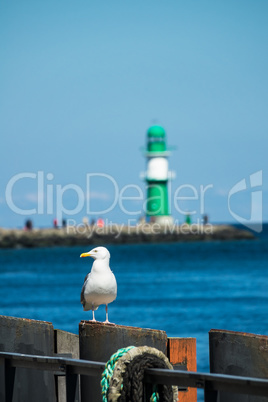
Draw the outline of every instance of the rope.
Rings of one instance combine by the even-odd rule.
[[[102,398],[103,402],[108,402],[108,394],[110,381],[112,377],[114,368],[118,360],[126,353],[133,348],[135,347],[133,346],[128,346],[130,347],[120,349],[115,353],[111,356],[110,360],[106,363],[104,372],[102,374],[101,386],[102,388]]]
[[[121,349],[111,356],[110,360],[106,364],[102,377],[101,383],[102,389],[103,402],[139,402],[143,401],[144,385],[144,372],[146,368],[162,368],[173,369],[166,356],[159,350],[145,346],[143,347],[131,347]],[[149,385],[145,388],[148,393],[147,398],[151,402],[177,402],[178,396],[177,387],[173,387],[164,385]]]

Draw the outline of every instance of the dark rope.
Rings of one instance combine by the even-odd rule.
[[[145,369],[150,368],[167,368],[165,362],[157,356],[152,355],[148,353],[136,357],[129,363],[125,372],[123,376],[123,388],[121,394],[121,396],[118,401],[121,402],[143,402],[144,384],[144,373]],[[172,386],[158,385],[157,388],[157,392],[159,395],[159,402],[173,402],[173,391]]]
[[[166,356],[160,351],[154,348],[144,346],[140,347],[130,347],[126,349],[121,349],[111,357],[114,362],[114,355],[116,363],[110,371],[110,365],[106,366],[109,375],[103,374],[102,386],[105,390],[103,401],[114,402],[141,402],[145,400],[149,402],[178,402],[178,392],[177,387],[164,385],[148,384],[144,385],[144,374],[146,369],[151,368],[173,369],[173,368]]]

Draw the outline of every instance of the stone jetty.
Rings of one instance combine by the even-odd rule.
[[[115,224],[100,228],[95,225],[68,226],[63,228],[23,230],[17,229],[8,229],[0,228],[0,248],[24,248],[43,247],[64,246],[112,244],[151,243],[201,241],[254,239],[255,237],[250,231],[242,230],[230,225],[194,225],[196,224],[188,225],[161,226],[155,223],[149,224],[144,223],[136,226],[116,225]]]

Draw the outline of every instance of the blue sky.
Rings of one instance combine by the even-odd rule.
[[[0,128],[1,136],[0,227],[21,227],[29,216],[36,226],[50,226],[55,215],[59,194],[66,211],[77,208],[78,212],[65,216],[80,222],[90,201],[90,218],[100,215],[112,222],[126,222],[139,216],[144,202],[138,197],[138,187],[145,193],[145,184],[140,178],[140,172],[145,170],[145,159],[140,149],[145,143],[146,130],[155,122],[165,128],[169,145],[177,146],[169,160],[171,170],[177,173],[171,185],[171,208],[174,218],[183,221],[185,216],[174,206],[174,195],[180,186],[180,196],[193,196],[196,188],[197,200],[180,200],[180,210],[193,212],[193,222],[201,218],[200,187],[211,186],[205,196],[205,211],[213,222],[234,222],[235,218],[228,208],[228,195],[233,186],[245,179],[247,188],[232,196],[231,211],[250,220],[252,201],[249,177],[262,170],[262,185],[257,188],[262,194],[262,217],[268,221],[267,151],[268,147],[268,51],[268,1],[169,1],[73,1],[0,1],[0,3]],[[24,215],[13,211],[5,191],[13,176],[26,173],[31,175],[17,180],[12,188],[12,203],[22,210],[37,209],[37,200],[43,202],[43,211],[39,204],[39,213]],[[113,182],[101,175],[108,175],[115,181],[121,195],[134,198],[123,203],[130,213],[123,212],[119,198],[112,209],[115,195]],[[87,174],[95,175],[87,195]],[[73,186],[85,195],[81,209],[78,204],[79,192]],[[42,172],[45,184],[37,183],[37,172]],[[261,199],[257,197],[253,208],[261,210]],[[53,205],[47,208],[48,198]]]

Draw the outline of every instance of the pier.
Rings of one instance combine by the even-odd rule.
[[[0,248],[26,248],[41,247],[89,245],[122,244],[159,243],[200,241],[227,240],[251,240],[255,238],[252,232],[229,225],[201,225],[195,224],[189,225],[185,224],[181,225],[161,225],[157,223],[149,223],[135,226],[119,225],[108,225],[103,227],[99,227],[92,225],[68,226],[64,228],[38,229],[26,230],[0,228]]]
[[[11,317],[0,316],[0,400],[7,402],[27,401],[93,402],[102,401],[100,379],[106,363],[117,349],[131,345],[141,349],[145,346],[166,357],[173,366],[173,370],[165,368],[145,368],[143,380],[144,391],[140,402],[147,401],[152,388],[150,384],[161,384],[178,386],[178,400],[185,402],[197,402],[197,388],[204,389],[204,402],[240,402],[244,401],[268,402],[267,355],[268,336],[264,336],[221,330],[211,330],[209,334],[210,360],[210,373],[196,373],[196,340],[192,338],[168,338],[164,331],[129,327],[82,321],[79,325],[79,335],[55,329],[51,323]]]

